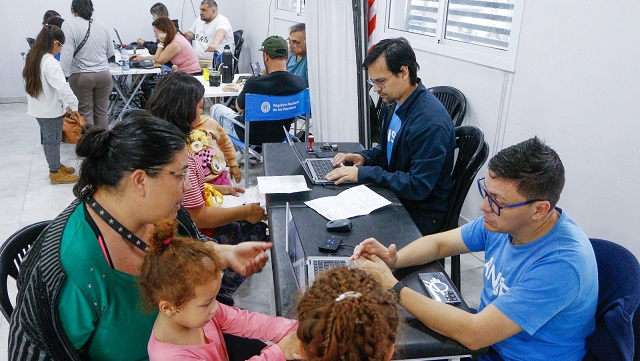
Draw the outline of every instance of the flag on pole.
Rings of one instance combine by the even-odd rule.
[[[367,10],[368,18],[368,41],[367,45],[369,51],[376,44],[378,40],[376,34],[377,34],[376,29],[376,21],[377,5],[376,0],[368,0],[368,12]]]

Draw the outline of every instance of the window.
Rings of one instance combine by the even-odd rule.
[[[509,0],[388,0],[388,21],[386,29],[390,36],[403,36],[408,38],[416,48],[458,58],[507,70],[513,70],[523,1]]]
[[[277,0],[277,8],[278,10],[287,11],[298,13],[304,13],[305,11],[305,4],[306,0]],[[300,9],[300,11],[297,10]]]

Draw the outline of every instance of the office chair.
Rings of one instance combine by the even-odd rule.
[[[235,63],[234,66],[234,74],[237,74],[238,72],[239,59],[244,42],[244,38],[240,37],[238,41],[235,43],[234,58]]]
[[[244,187],[246,188],[248,184],[248,179],[249,157],[252,156],[262,162],[262,155],[254,149],[262,144],[250,144],[250,124],[256,122],[276,121],[301,116],[305,116],[305,135],[309,132],[310,99],[308,88],[296,94],[284,96],[253,94],[246,94],[245,103],[245,123],[243,124],[235,119],[228,117],[224,118],[245,129],[244,130],[244,142],[228,134],[232,142],[241,152],[241,158],[237,161],[244,159]]]
[[[587,354],[583,360],[587,361],[598,360],[616,361],[629,360],[638,360],[640,356],[640,345],[636,341],[640,335],[640,265],[637,258],[629,251],[621,245],[606,240],[590,238],[597,262],[599,287],[596,314],[596,329],[587,339]]]
[[[462,124],[466,111],[466,99],[462,92],[453,87],[447,86],[439,86],[426,89],[433,93],[440,102],[444,105],[453,121],[454,125],[457,127]]]
[[[27,255],[29,249],[41,233],[52,221],[41,221],[22,228],[10,236],[4,243],[0,249],[0,310],[8,322],[9,322],[14,309],[8,293],[8,278],[9,276],[15,280],[17,279],[21,265]]]
[[[35,39],[30,37],[27,37],[26,40],[30,48],[32,48],[35,42]]]
[[[474,126],[460,126],[455,128],[456,146],[458,152],[452,173],[452,177],[453,187],[450,195],[448,208],[440,232],[447,231],[458,227],[459,218],[462,206],[464,202],[477,173],[486,161],[488,157],[489,147],[484,138],[482,130]],[[460,256],[451,256],[451,278],[454,284],[459,290],[461,289],[460,260]]]

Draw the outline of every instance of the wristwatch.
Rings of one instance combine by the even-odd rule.
[[[388,290],[394,295],[394,297],[395,301],[398,302],[400,301],[400,293],[402,289],[406,287],[406,286],[402,281],[398,281],[393,287]]]

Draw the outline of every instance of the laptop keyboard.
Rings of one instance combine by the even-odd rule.
[[[314,260],[312,261],[314,272],[315,275],[319,274],[318,273],[330,268],[335,267],[346,266],[347,264],[346,260]]]
[[[323,180],[327,174],[333,170],[333,164],[331,160],[327,159],[326,161],[311,161],[307,163],[311,165],[311,166],[315,172],[315,173],[318,178]]]

